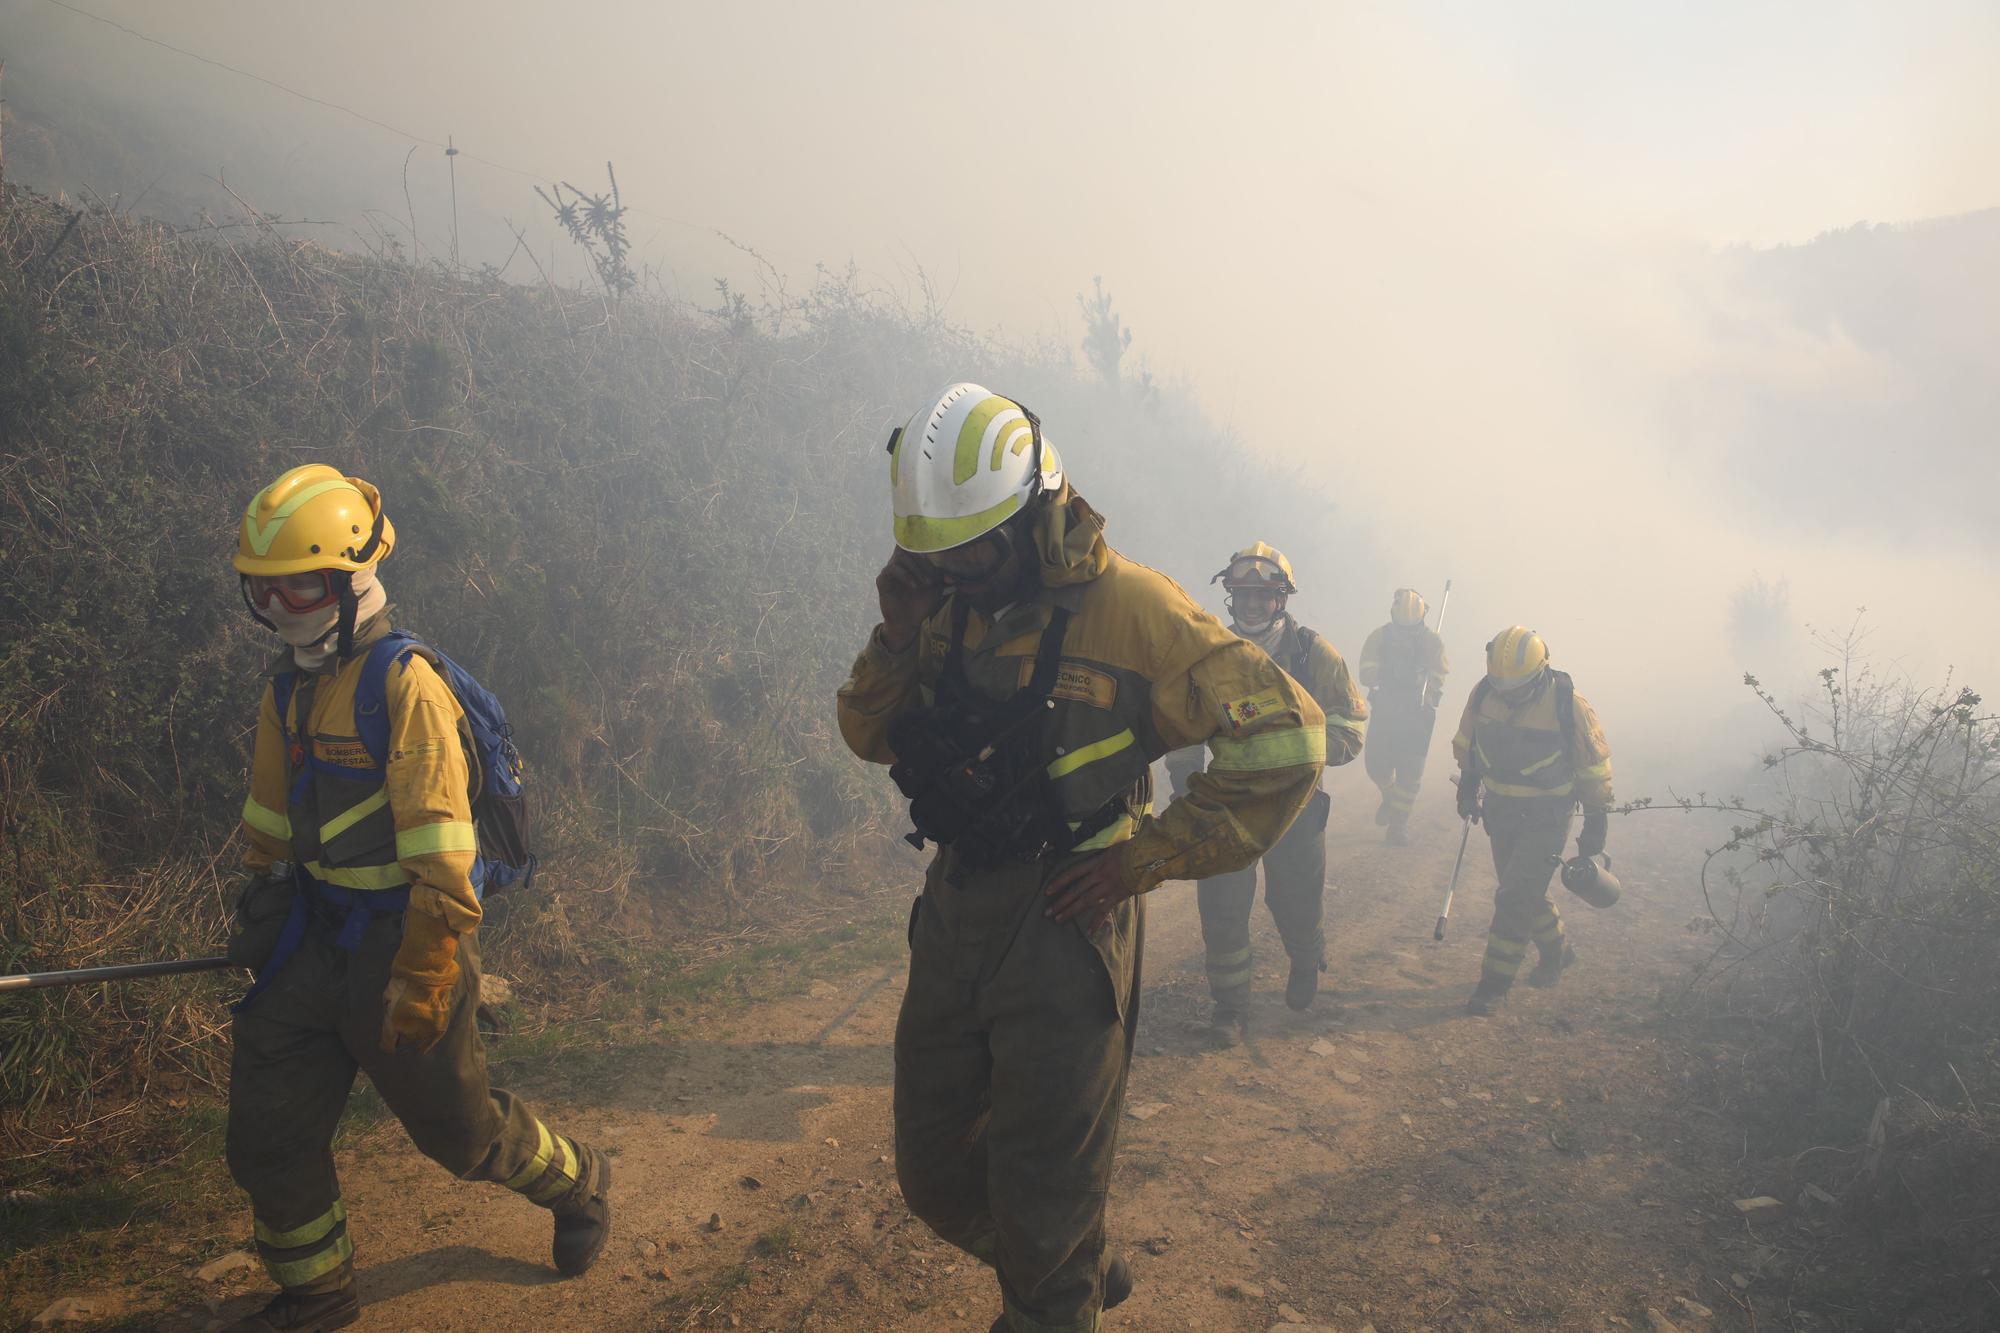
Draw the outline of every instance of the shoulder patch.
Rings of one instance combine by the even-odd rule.
[[[1223,707],[1224,717],[1233,729],[1239,730],[1268,715],[1289,711],[1281,695],[1273,690],[1225,703]]]
[[[1051,692],[1053,698],[1086,704],[1102,710],[1110,710],[1114,705],[1118,691],[1118,681],[1112,674],[1073,660],[1065,659],[1060,663],[1056,682]],[[1025,689],[1033,676],[1034,660],[1026,657],[1021,663],[1018,686]]]

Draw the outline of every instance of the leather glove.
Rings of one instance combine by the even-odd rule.
[[[1474,824],[1480,823],[1480,780],[1474,772],[1469,770],[1461,773],[1457,789],[1457,809],[1460,816]]]
[[[425,1053],[436,1046],[447,1028],[452,1012],[454,993],[461,974],[458,959],[459,938],[441,918],[418,910],[405,911],[403,939],[390,969],[390,980],[384,992],[384,1021],[381,1036],[381,1049],[393,1053],[406,1041]]]
[[[1608,828],[1608,813],[1600,809],[1587,809],[1585,813],[1583,824],[1577,840],[1577,851],[1579,856],[1588,858],[1604,852]]]
[[[1427,709],[1435,709],[1441,704],[1443,690],[1442,683],[1435,680],[1429,680],[1424,684],[1421,694],[1421,702],[1423,707]]]

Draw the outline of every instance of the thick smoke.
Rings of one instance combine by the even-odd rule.
[[[529,184],[559,178],[599,190],[604,160],[616,161],[641,259],[671,291],[706,301],[717,277],[775,292],[810,281],[813,263],[857,264],[866,285],[978,328],[1075,345],[1075,293],[1101,272],[1136,334],[1132,360],[1174,381],[1248,446],[1298,467],[1336,538],[1272,531],[1272,509],[1215,477],[1186,477],[1191,494],[1220,497],[1201,524],[1125,509],[1113,532],[1127,551],[1194,580],[1254,537],[1338,551],[1343,568],[1304,568],[1300,610],[1352,654],[1398,584],[1457,583],[1448,638],[1467,685],[1487,634],[1517,620],[1540,628],[1601,709],[1628,765],[1648,778],[1753,752],[1760,740],[1737,725],[1746,669],[1791,689],[1817,661],[1812,629],[1838,632],[1865,606],[1880,667],[1929,681],[1951,666],[1975,686],[2000,676],[1995,531],[2000,225],[1987,163],[2000,159],[2000,20],[1973,4],[1929,8],[1925,20],[1805,6],[1579,13],[1573,6],[1264,7],[1225,20],[1208,5],[971,8],[736,5],[698,14],[612,0],[570,6],[555,26],[541,5],[354,3],[328,24],[245,0],[165,16],[140,0],[95,0],[90,11],[316,98],[310,102],[39,0],[13,0],[2,12],[12,174],[183,217],[255,207],[321,224],[320,240],[504,265],[519,280],[584,278]],[[1071,448],[1072,472],[1090,478],[1088,449]]]

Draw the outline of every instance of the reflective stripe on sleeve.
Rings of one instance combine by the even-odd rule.
[[[289,840],[291,831],[289,818],[286,814],[271,810],[256,802],[254,798],[246,798],[241,815],[242,821],[254,830],[280,840]]]
[[[1216,735],[1209,742],[1212,757],[1211,768],[1224,771],[1252,772],[1306,765],[1323,766],[1325,759],[1325,734],[1322,728],[1287,727],[1238,738]]]
[[[1596,779],[1610,776],[1611,770],[1611,765],[1608,759],[1601,762],[1575,770],[1577,777],[1585,779]]]
[[[443,821],[398,831],[395,839],[398,858],[405,858],[449,852],[475,852],[477,848],[476,834],[473,824],[467,821]]]

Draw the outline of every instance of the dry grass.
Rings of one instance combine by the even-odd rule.
[[[1784,1241],[1796,1253],[1800,1303],[1852,1327],[1987,1328],[2000,1310],[1989,1267],[2000,1241],[2000,1012],[2000,719],[1969,689],[1921,690],[1870,675],[1849,639],[1842,662],[1823,673],[1820,697],[1789,711],[1753,681],[1780,731],[1754,799],[1682,802],[1683,806],[1726,811],[1735,825],[1705,871],[1719,947],[1699,980],[1697,1007],[1732,1058],[1719,1063],[1706,1096],[1745,1127],[1756,1192],[1772,1192],[1794,1206]]]
[[[244,616],[228,564],[238,504],[286,466],[324,460],[380,484],[400,538],[383,574],[401,621],[443,646],[506,701],[531,770],[544,868],[533,893],[489,906],[487,960],[573,1021],[622,1010],[674,969],[701,969],[709,940],[789,939],[835,893],[866,893],[910,869],[881,859],[899,825],[883,777],[851,759],[832,728],[831,699],[872,616],[872,576],[887,546],[882,446],[887,427],[943,382],[968,376],[1015,389],[1063,427],[1122,543],[1143,515],[1153,530],[1185,534],[1219,495],[1255,495],[1279,532],[1334,533],[1331,504],[1243,452],[1174,390],[1081,378],[1067,349],[1011,347],[974,336],[835,274],[758,302],[727,290],[706,310],[643,288],[620,298],[328,249],[248,219],[194,233],[8,189],[0,198],[0,966],[48,967],[204,952],[219,943],[254,700],[270,640]],[[42,994],[0,1008],[0,1185],[51,1183],[174,1150],[159,1132],[177,1096],[214,1098],[226,980],[213,977]]]

